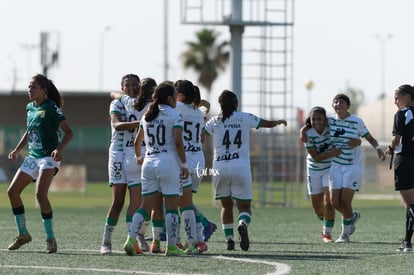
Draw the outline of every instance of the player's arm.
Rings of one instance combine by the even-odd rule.
[[[272,128],[279,125],[284,124],[282,125],[287,126],[287,121],[283,119],[279,120],[266,120],[262,119],[260,123],[260,127],[263,128]]]
[[[141,149],[142,143],[144,139],[144,129],[140,127],[139,128],[137,135],[135,136],[134,143],[134,149],[136,158],[139,165],[142,165],[144,157],[144,156],[141,155]]]
[[[182,134],[182,128],[175,127],[173,130],[174,141],[175,143],[176,148],[181,164],[181,175],[183,178],[187,178],[189,174],[188,167],[186,160],[186,157],[184,149]]]
[[[122,98],[120,97],[124,94],[121,92],[110,92],[110,95],[111,99],[117,99]]]
[[[383,151],[379,145],[377,141],[372,135],[368,133],[365,137],[368,142],[375,148],[378,156],[381,160],[383,160],[385,159],[385,155]]]
[[[120,121],[120,115],[116,114],[111,114],[110,118],[113,126],[117,131],[123,131],[132,130],[138,127],[139,127],[139,121],[124,122]]]
[[[28,143],[27,139],[28,135],[28,134],[27,130],[26,130],[20,140],[18,144],[8,155],[8,159],[15,161],[17,158],[21,149],[25,147]]]
[[[332,148],[332,150],[320,153],[318,153],[316,148],[314,147],[310,148],[307,148],[308,153],[309,153],[314,160],[318,162],[331,158],[337,156],[341,154],[341,150],[335,147]]]
[[[73,132],[71,128],[66,120],[62,120],[64,121],[60,122],[59,127],[63,130],[64,134],[64,135],[60,143],[56,148],[56,149],[52,151],[51,156],[55,161],[60,161],[63,159],[62,152],[62,151],[67,145],[73,137]]]

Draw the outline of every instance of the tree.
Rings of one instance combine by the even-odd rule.
[[[204,28],[197,32],[196,33],[196,41],[190,41],[186,42],[188,49],[182,53],[183,65],[185,69],[192,69],[199,75],[198,80],[199,84],[207,89],[208,95],[210,95],[213,82],[217,79],[220,70],[225,72],[225,67],[229,60],[230,53],[228,49],[229,41],[224,41],[218,44],[217,39],[220,34],[211,29]]]
[[[365,99],[364,93],[362,90],[349,86],[347,86],[344,91],[341,91],[341,93],[343,93],[347,95],[350,99],[351,103],[351,105],[349,109],[349,112],[353,114],[356,114],[357,111],[359,106],[363,104]]]

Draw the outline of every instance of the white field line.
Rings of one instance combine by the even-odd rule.
[[[220,259],[224,260],[241,261],[239,262],[256,263],[265,264],[267,265],[274,266],[276,270],[274,272],[268,273],[266,274],[269,275],[277,275],[288,274],[291,270],[290,266],[282,263],[266,261],[249,259],[241,258],[237,258],[221,256],[212,256],[212,258]]]
[[[169,273],[153,272],[133,270],[112,269],[92,268],[81,268],[65,267],[43,266],[36,266],[32,265],[28,266],[20,265],[0,265],[0,268],[20,269],[45,270],[75,271],[95,272],[110,273],[138,274],[163,275],[167,274],[184,275],[188,275],[185,273],[175,273],[167,272]],[[290,266],[282,263],[250,259],[230,257],[220,256],[212,256],[204,255],[200,257],[210,257],[215,259],[222,260],[236,261],[250,263],[256,263],[269,265],[274,267],[276,271],[266,274],[269,275],[279,275],[288,274],[291,270]],[[95,252],[99,253],[99,251],[93,250],[89,250],[85,249],[81,251]],[[119,251],[119,254],[124,252]],[[74,249],[69,251],[75,251]],[[113,251],[117,253],[118,251]]]

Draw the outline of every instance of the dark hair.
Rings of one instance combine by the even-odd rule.
[[[307,117],[305,124],[307,128],[308,127],[311,128],[312,126],[311,121],[311,117],[313,114],[314,113],[318,113],[322,115],[326,118],[327,117],[326,112],[326,110],[322,107],[318,106],[314,106],[309,113],[308,119]]]
[[[139,85],[140,83],[140,77],[139,79],[138,75],[134,74],[127,74],[123,76],[121,80],[121,86],[123,86],[125,80],[129,79],[130,78],[135,78],[137,81]]]
[[[183,94],[185,98],[184,101],[185,104],[193,104],[195,105],[196,98],[196,94],[195,87],[191,81],[187,80],[177,80],[174,84],[174,86],[178,93],[179,93]]]
[[[166,104],[168,103],[168,99],[169,95],[174,97],[175,89],[173,85],[168,81],[169,82],[164,81],[155,88],[152,98],[153,100],[149,105],[148,109],[145,114],[145,119],[147,122],[153,120],[158,116],[159,112],[159,104]]]
[[[156,81],[154,79],[150,78],[144,78],[141,82],[138,96],[137,101],[134,106],[135,109],[139,111],[143,110],[149,100],[150,102],[152,97],[154,90],[157,85]]]
[[[45,76],[41,74],[37,74],[32,77],[33,81],[39,85],[42,89],[46,89],[46,94],[48,99],[52,100],[59,108],[63,108],[63,101],[59,92],[53,82]]]
[[[200,108],[201,100],[200,90],[198,86],[194,85],[194,89],[195,97],[193,102],[194,106],[198,108],[199,106]]]
[[[404,84],[404,85],[399,86],[396,91],[397,92],[402,95],[404,95],[409,94],[411,98],[411,100],[414,100],[414,87],[408,84]]]
[[[221,119],[224,123],[225,119],[226,119],[232,115],[234,111],[237,111],[238,104],[238,100],[236,94],[231,91],[227,90],[224,90],[220,95],[218,100],[221,107],[222,112],[221,115]]]
[[[344,100],[348,106],[351,106],[350,100],[348,96],[342,93],[341,93],[339,94],[338,94],[334,97],[333,102],[337,100]]]

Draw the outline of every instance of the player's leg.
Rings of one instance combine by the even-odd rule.
[[[24,205],[20,195],[25,188],[33,181],[33,177],[19,169],[16,173],[7,191],[15,221],[17,227],[18,235],[14,240],[8,247],[9,250],[14,250],[20,248],[22,245],[31,241],[31,237],[28,231],[26,226],[25,211]]]
[[[48,198],[48,192],[53,178],[57,171],[57,170],[58,164],[56,164],[57,167],[44,169],[40,169],[39,176],[37,181],[36,190],[36,197],[40,207],[42,219],[42,222],[44,226],[47,246],[46,251],[48,253],[55,253],[57,250],[57,245],[54,233],[53,226],[53,213],[52,208],[50,202]],[[53,163],[53,160],[48,160],[47,164],[48,163]],[[44,168],[43,164],[42,166]]]
[[[223,197],[225,198],[220,198],[221,204],[221,217],[222,227],[224,232],[224,236],[226,241],[227,250],[234,250],[234,227],[233,206],[233,199],[230,197]]]
[[[112,240],[112,234],[118,222],[120,213],[121,213],[124,203],[127,186],[126,182],[122,184],[120,183],[114,183],[111,188],[112,190],[112,201],[107,213],[105,220],[104,230],[103,235],[101,249],[101,254],[105,255],[106,254],[111,254],[112,252],[111,248]]]

